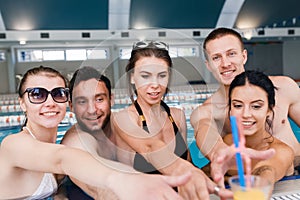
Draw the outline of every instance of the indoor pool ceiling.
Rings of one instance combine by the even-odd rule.
[[[23,30],[105,30],[153,28],[180,29],[189,29],[214,28],[220,26],[224,26],[236,28],[295,27],[300,27],[300,0],[193,0],[90,0],[0,0],[0,31]]]

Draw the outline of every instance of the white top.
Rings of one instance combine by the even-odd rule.
[[[57,182],[53,174],[51,173],[45,173],[41,182],[38,188],[37,189],[31,197],[26,198],[26,200],[33,200],[42,199],[46,198],[50,196],[56,192],[58,187]],[[36,138],[28,127],[22,127],[27,130],[34,139],[36,139]]]
[[[34,200],[43,199],[48,197],[55,193],[57,190],[57,183],[55,178],[53,174],[51,173],[45,173],[41,182],[39,186],[32,196],[29,197],[24,200]]]

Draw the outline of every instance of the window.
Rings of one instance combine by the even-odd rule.
[[[62,50],[43,50],[43,60],[46,61],[60,60],[64,60],[65,58],[64,51]]]
[[[108,59],[108,49],[92,49],[78,48],[70,49],[53,49],[55,50],[47,49],[22,49],[18,50],[18,61],[21,62],[35,62],[46,61],[65,60],[69,61],[73,60],[74,61],[90,59]]]
[[[86,54],[86,50],[84,49],[69,49],[71,50],[66,50],[66,60],[86,60],[87,56]]]
[[[95,59],[108,59],[108,55],[107,51],[109,51],[106,49],[70,49],[66,50],[66,60],[78,60]]]
[[[42,56],[43,58],[42,51],[40,50],[19,50],[18,53],[18,60],[21,62],[30,62],[34,61],[37,62],[42,61]]]
[[[5,51],[1,51],[0,49],[0,62],[4,62],[6,59],[5,55]]]
[[[177,57],[177,48],[171,47],[173,48],[169,48],[169,53],[172,58]]]
[[[119,55],[120,59],[129,59],[131,55],[132,48],[120,48]]]
[[[177,47],[170,47],[169,49],[169,53],[172,58],[179,57],[195,57],[199,56],[198,46],[179,46]],[[122,59],[129,59],[131,55],[131,52],[132,48],[128,48],[124,47],[125,48],[120,48],[120,52],[119,52],[121,60]]]
[[[173,57],[194,57],[199,56],[198,49],[199,48],[195,46],[193,47],[176,47],[170,48],[169,53],[170,51],[170,56]]]
[[[108,59],[109,55],[108,57],[108,50],[106,49],[88,49],[87,52],[87,58],[90,59]]]

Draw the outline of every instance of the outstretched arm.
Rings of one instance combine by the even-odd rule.
[[[105,165],[112,169],[129,173],[138,173],[134,169],[128,166],[121,163],[105,159],[101,156],[105,153],[101,152],[102,148],[106,151],[105,157],[114,158],[114,154],[115,152],[113,146],[108,146],[112,144],[107,137],[103,132],[99,132],[99,135],[100,139],[96,139],[92,134],[85,132],[80,129],[77,124],[73,125],[66,133],[63,138],[61,143],[67,146],[79,149],[88,152]],[[70,177],[71,180],[87,194],[95,199],[118,199],[114,193],[110,189],[106,188],[94,187],[90,185],[80,181],[74,177]],[[102,139],[100,136],[104,136]]]
[[[191,180],[186,184],[178,188],[178,192],[184,199],[188,200],[209,199],[209,193],[213,193],[214,187],[216,184],[209,179],[201,170],[193,166],[190,162],[179,157],[173,152],[174,146],[174,140],[168,144],[161,140],[157,132],[152,132],[148,133],[142,129],[130,120],[127,119],[131,116],[126,111],[122,111],[115,114],[113,121],[114,127],[121,138],[133,149],[143,155],[145,159],[149,162],[164,175],[179,175],[185,173],[191,173],[192,175]],[[232,197],[232,192],[222,189],[219,194],[224,197]],[[157,124],[156,130],[160,131],[162,126],[163,126],[165,122],[157,121],[156,126]],[[150,123],[154,123],[153,121]]]
[[[223,141],[222,137],[220,135],[220,131],[217,126],[214,119],[212,111],[212,104],[208,103],[205,103],[200,106],[197,107],[192,113],[190,117],[190,121],[192,126],[194,129],[194,134],[196,141],[197,145],[201,151],[203,155],[205,155],[209,160],[213,161],[214,157],[214,154],[218,151],[222,151],[222,149],[226,149],[228,147],[227,146]]]
[[[186,183],[190,177],[190,175],[184,175],[180,177],[149,176],[142,174],[122,173],[109,167],[108,167],[85,151],[73,148],[69,148],[63,145],[45,143],[33,139],[30,135],[25,134],[20,136],[12,135],[5,138],[1,144],[1,153],[2,159],[5,159],[7,164],[12,167],[16,167],[34,171],[49,172],[57,174],[65,174],[74,177],[87,184],[97,187],[110,188],[121,200],[144,199],[178,199],[182,200],[176,192],[171,188]],[[78,161],[85,164],[81,165],[78,165]],[[151,194],[148,193],[152,190]]]

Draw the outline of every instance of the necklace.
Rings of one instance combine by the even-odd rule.
[[[25,126],[25,127],[22,128],[26,130],[27,130],[31,136],[35,139],[36,139],[36,138],[29,128]]]

